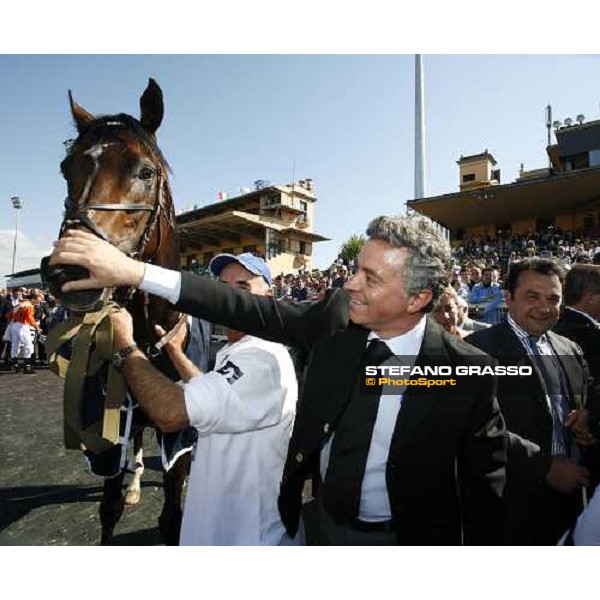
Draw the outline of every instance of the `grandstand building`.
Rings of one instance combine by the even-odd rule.
[[[551,167],[526,172],[522,169],[516,181],[503,185],[493,156],[487,151],[476,155],[462,156],[458,162],[459,167],[460,185],[458,192],[408,201],[407,207],[431,218],[449,230],[451,239],[460,240],[466,236],[487,235],[494,239],[504,235],[525,234],[532,232],[550,232],[558,230],[572,230],[583,237],[600,238],[600,120],[585,122],[581,114],[574,125],[570,118],[563,124],[555,123],[556,144],[546,147]]]
[[[223,252],[232,253],[253,252],[263,256],[274,274],[294,272],[302,268],[310,269],[312,264],[313,243],[329,239],[314,232],[314,206],[316,199],[312,178],[285,185],[277,185],[262,181],[256,181],[253,190],[235,197],[181,213],[176,218],[181,241],[182,268],[206,267],[214,255]]]
[[[22,287],[30,288],[35,287],[39,288],[44,287],[44,284],[41,277],[41,272],[39,268],[22,271],[6,275],[6,288],[10,289]]]

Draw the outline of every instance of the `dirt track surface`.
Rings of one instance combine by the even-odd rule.
[[[88,473],[82,454],[77,451],[65,450],[62,439],[62,380],[47,370],[38,370],[35,375],[15,374],[1,370],[0,375],[0,489],[0,545],[97,545],[100,539],[100,525],[98,511],[102,480]],[[114,545],[152,545],[161,544],[156,523],[162,506],[162,477],[156,444],[153,432],[145,430],[145,472],[142,481],[142,499],[138,505],[125,508],[123,516],[115,531]]]

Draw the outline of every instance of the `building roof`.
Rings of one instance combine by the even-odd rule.
[[[259,215],[237,210],[228,210],[217,214],[197,216],[195,220],[188,220],[183,223],[179,223],[179,234],[184,245],[199,246],[206,244],[218,246],[225,240],[231,241],[232,245],[240,243],[242,233],[260,237],[264,236],[265,227],[279,232],[294,233],[295,237],[307,241],[327,241],[329,238],[294,227],[263,215]]]
[[[44,285],[42,281],[40,269],[31,269],[11,274],[6,275],[7,280],[6,283],[6,287],[10,289],[18,287],[41,287]]]
[[[260,198],[270,192],[289,193],[291,190],[295,196],[302,196],[316,203],[316,197],[307,193],[307,191],[298,185],[292,186],[284,186],[272,185],[259,190],[255,190],[245,194],[224,200],[189,211],[180,214],[176,216],[177,223],[181,224],[219,214],[227,210],[232,210],[240,206],[244,206],[253,201],[258,209],[260,202]],[[286,210],[294,211],[291,207],[285,206]]]
[[[596,120],[585,123],[557,129],[555,133],[558,143],[558,153],[561,158],[575,155],[592,150],[600,149],[600,121]]]
[[[555,173],[549,177],[523,180],[507,184],[407,201],[407,206],[431,218],[447,228],[452,230],[495,223],[501,224],[534,218],[549,218],[561,214],[568,214],[578,211],[583,211],[600,203],[600,166],[571,172]]]
[[[491,161],[494,167],[497,163],[492,154],[491,154],[486,150],[485,152],[473,155],[463,156],[461,155],[460,159],[456,163],[460,165],[465,163],[478,161],[482,159],[487,159]]]

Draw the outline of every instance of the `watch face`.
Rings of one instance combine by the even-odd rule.
[[[112,360],[113,366],[117,369],[121,369],[127,356],[137,349],[137,345],[133,344],[122,349],[118,352],[113,355],[113,362]]]

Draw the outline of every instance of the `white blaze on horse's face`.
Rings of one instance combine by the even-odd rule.
[[[97,166],[97,160],[102,154],[104,150],[114,144],[103,143],[101,144],[97,144],[91,147],[83,153],[89,156],[94,160]]]
[[[156,167],[150,159],[141,153],[137,144],[125,140],[117,142],[100,143],[90,147],[82,153],[93,160],[93,167],[84,191],[82,197],[86,199],[81,207],[107,204],[144,204],[152,207],[157,200],[157,185],[159,185]],[[94,224],[111,243],[127,254],[135,251],[151,216],[151,211],[137,211],[97,210],[89,209],[88,216]]]

